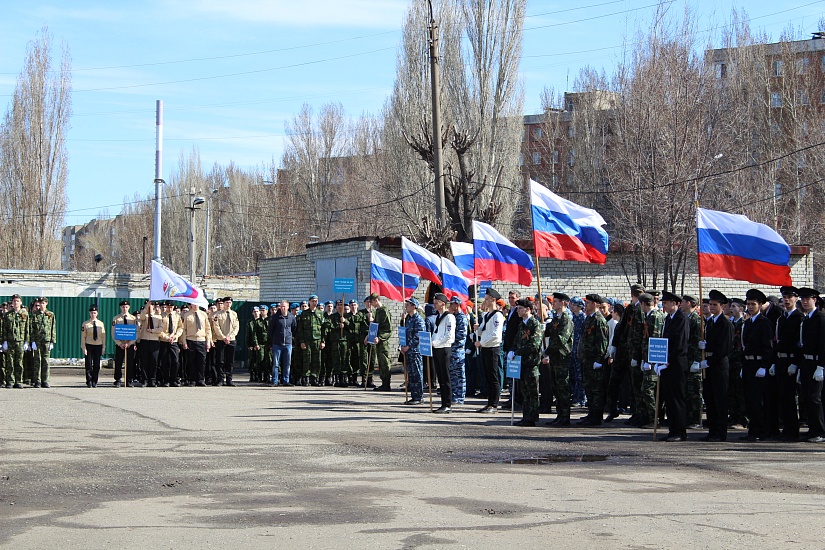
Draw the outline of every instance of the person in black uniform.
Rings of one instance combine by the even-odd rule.
[[[723,312],[722,306],[728,302],[727,296],[716,290],[709,291],[708,306],[710,317],[706,319],[705,328],[705,339],[699,343],[700,349],[705,349],[704,358],[699,367],[705,371],[705,378],[703,386],[703,394],[707,414],[708,434],[701,440],[711,442],[721,442],[727,439],[729,360],[729,356],[733,349],[733,340],[734,328],[730,320]]]
[[[801,383],[801,394],[807,406],[808,432],[802,436],[807,441],[815,443],[825,443],[825,420],[823,416],[822,397],[823,379],[825,360],[825,314],[818,310],[816,304],[820,292],[811,288],[804,287],[798,289],[803,315],[800,332],[800,343],[802,359],[798,374],[798,378]]]
[[[687,357],[690,329],[686,315],[680,310],[681,297],[665,290],[662,294],[662,304],[665,315],[662,337],[668,339],[668,364],[658,366],[661,385],[667,410],[669,433],[659,441],[675,442],[680,441],[686,441],[686,375],[689,367]]]
[[[781,437],[785,441],[797,441],[799,437],[799,421],[796,402],[797,390],[796,378],[798,367],[802,361],[801,352],[798,346],[803,315],[796,307],[798,299],[798,290],[792,286],[784,286],[780,289],[783,299],[782,303],[784,310],[776,322],[776,340],[774,360],[772,367],[778,387],[778,395],[780,415],[783,427]]]
[[[742,343],[743,357],[742,378],[746,409],[749,420],[748,434],[739,439],[750,441],[760,441],[768,437],[768,426],[765,409],[766,378],[773,354],[773,349],[774,328],[768,318],[761,313],[762,305],[767,301],[767,297],[757,289],[749,289],[746,294],[746,306],[749,317],[743,324],[742,333]]]

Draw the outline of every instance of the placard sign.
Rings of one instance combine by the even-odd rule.
[[[114,339],[122,341],[129,341],[136,340],[137,336],[137,326],[134,324],[114,324]]]
[[[426,331],[421,331],[418,333],[419,337],[419,351],[421,356],[425,356],[432,357],[432,349],[431,334]]]
[[[400,347],[404,347],[407,345],[406,340],[406,331],[405,327],[399,327],[398,330],[398,335],[399,345]]]
[[[506,372],[506,377],[509,378],[520,379],[521,375],[521,356],[515,356],[507,361]]]
[[[369,328],[368,337],[367,335],[367,340],[369,344],[375,344],[375,340],[378,335],[378,329],[379,327],[377,323],[370,323]]]
[[[668,338],[649,338],[648,353],[647,362],[651,364],[663,364],[668,363]]]
[[[492,281],[480,281],[479,283],[479,287],[480,291],[486,291],[486,289],[491,288],[492,288]]]
[[[333,290],[336,294],[341,293],[355,293],[355,278],[334,278],[333,281]]]

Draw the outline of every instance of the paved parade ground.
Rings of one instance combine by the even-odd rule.
[[[430,415],[426,406],[404,406],[399,376],[394,376],[393,393],[333,388],[278,388],[241,384],[237,387],[111,388],[101,372],[101,386],[86,389],[81,369],[54,368],[51,389],[0,390],[0,548],[42,548],[376,548],[820,548],[825,546],[822,512],[825,507],[824,446],[807,443],[652,443],[652,432],[610,423],[599,428],[511,428],[509,414],[481,415],[472,412],[484,404],[476,399],[446,415]],[[693,431],[688,437],[697,440],[703,432]]]

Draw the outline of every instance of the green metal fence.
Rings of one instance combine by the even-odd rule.
[[[98,317],[107,327],[106,357],[114,357],[114,345],[111,339],[111,322],[114,316],[120,313],[119,304],[124,298],[101,298],[96,300],[89,297],[49,297],[48,309],[55,314],[57,327],[57,341],[50,357],[58,359],[83,358],[80,344],[81,326],[89,317],[88,309],[93,302],[98,305]],[[247,322],[252,318],[251,308],[258,303],[239,301],[233,303],[233,310],[237,312],[239,319],[240,331],[237,337],[236,361],[245,361],[247,357],[245,342]],[[136,314],[144,304],[144,299],[140,298],[129,299],[131,313]],[[28,307],[37,296],[21,296],[23,305]],[[0,296],[0,302],[10,301],[10,296]]]

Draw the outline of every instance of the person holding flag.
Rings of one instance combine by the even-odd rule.
[[[401,347],[401,351],[406,357],[407,378],[410,394],[410,399],[404,403],[408,405],[420,405],[423,397],[423,363],[419,348],[419,333],[425,330],[424,321],[418,311],[419,301],[411,297],[404,301],[406,315],[403,321],[403,327],[406,337],[406,345]]]

